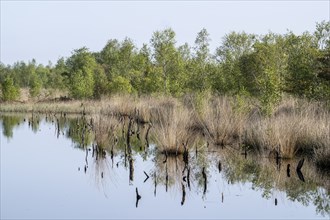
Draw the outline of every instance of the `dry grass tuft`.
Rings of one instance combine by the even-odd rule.
[[[314,149],[318,149],[329,148],[330,140],[329,136],[330,130],[330,114],[323,107],[313,103],[299,101],[294,99],[290,99],[278,106],[278,107],[272,116],[268,118],[259,118],[252,121],[248,124],[246,130],[245,143],[253,148],[263,152],[266,154],[272,151],[276,151],[284,158],[292,158],[298,154],[308,154],[313,153]]]
[[[193,144],[195,137],[189,128],[191,127],[192,119],[192,111],[190,111],[186,108],[178,103],[172,100],[162,100],[158,106],[153,108],[151,112],[151,116],[153,125],[153,131],[155,139],[162,152],[168,155],[177,155],[182,153],[186,150],[184,149],[189,147]]]
[[[119,127],[119,121],[115,118],[111,116],[109,117],[102,117],[98,115],[97,114],[94,118],[93,116],[94,121],[93,128],[95,134],[95,138],[96,144],[100,147],[104,149],[106,149],[115,144],[117,136],[116,135],[117,128]]]
[[[222,146],[232,144],[238,142],[244,130],[245,125],[247,118],[245,114],[234,110],[230,99],[226,97],[216,97],[211,99],[210,99],[206,105],[204,105],[202,111],[200,115],[200,122],[204,128],[204,132],[206,135],[210,143],[214,145],[218,145]]]
[[[56,101],[16,103],[1,103],[0,112],[28,112],[52,114],[72,113],[86,115],[86,114],[95,115],[95,133],[98,144],[104,145],[110,141],[105,137],[112,130],[113,122],[127,116],[133,118],[136,124],[147,123],[152,123],[152,133],[160,152],[177,155],[196,144],[196,138],[203,134],[208,142],[215,146],[235,145],[242,142],[248,147],[266,155],[276,150],[282,158],[292,158],[299,154],[312,155],[321,167],[328,166],[329,160],[323,155],[329,155],[330,147],[330,111],[320,103],[307,101],[302,99],[286,98],[274,109],[274,114],[267,117],[262,116],[256,109],[249,112],[239,110],[240,100],[226,97],[217,97],[208,95],[197,98],[192,96],[185,97],[182,102],[172,97],[138,97],[125,95],[127,96],[118,96],[106,97],[96,101],[92,100],[61,102]],[[110,118],[106,120],[102,119],[106,116]]]

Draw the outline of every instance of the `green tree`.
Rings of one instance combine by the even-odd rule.
[[[2,97],[3,101],[12,101],[18,98],[19,96],[19,89],[14,83],[13,79],[9,76],[7,76],[4,80],[1,85],[2,93]]]
[[[132,93],[132,87],[129,80],[128,79],[121,76],[115,76],[110,84],[110,89],[112,93],[114,93],[127,94]]]
[[[31,75],[30,82],[30,87],[29,92],[31,96],[31,97],[35,97],[39,95],[42,87],[42,83],[40,79],[37,75],[38,74],[34,73]]]
[[[120,43],[115,39],[110,39],[102,50],[97,57],[97,61],[104,66],[105,72],[108,78],[108,80],[111,80],[111,77],[115,74],[117,74],[117,69],[116,67],[119,59]]]
[[[220,92],[224,93],[228,93],[237,94],[241,91],[245,91],[246,89],[244,85],[244,77],[242,74],[240,67],[240,60],[243,56],[247,56],[253,52],[253,45],[257,40],[256,36],[252,34],[248,34],[244,32],[240,33],[232,32],[224,36],[222,41],[222,45],[216,49],[216,53],[215,57],[219,64],[221,64],[217,66],[221,69],[217,72],[222,75],[216,77],[217,82],[213,87]]]
[[[65,59],[63,57],[59,59],[58,60],[56,64],[53,68],[50,68],[46,84],[48,88],[64,90],[70,85],[69,80],[69,74],[67,68]]]
[[[263,37],[262,42],[254,44],[254,48],[255,50],[254,55],[256,66],[256,81],[258,90],[258,97],[261,103],[261,108],[263,112],[268,115],[272,112],[274,106],[280,102],[282,96],[283,78],[286,73],[287,61],[287,57],[283,50],[284,50],[281,37],[272,33],[269,33]]]
[[[93,95],[94,93],[94,98],[98,98],[97,99],[101,98],[101,96],[109,93],[109,83],[107,79],[107,77],[104,70],[100,64],[97,64],[96,68],[94,72],[94,80],[95,84],[94,86],[94,90]]]
[[[318,87],[317,72],[317,58],[319,53],[318,48],[317,42],[313,36],[306,32],[300,36],[295,35],[291,31],[285,36],[286,42],[286,52],[288,55],[288,62],[286,80],[286,91],[301,97],[313,98],[315,94]]]
[[[196,92],[201,92],[205,91],[210,88],[210,66],[212,65],[210,57],[209,43],[210,41],[209,34],[205,28],[198,33],[195,41],[194,52],[194,56],[189,62],[189,67],[188,75],[189,73],[188,84],[189,90]]]
[[[322,21],[321,23],[317,23],[316,27],[316,31],[314,32],[314,36],[316,37],[320,51],[319,52],[316,63],[317,63],[317,68],[316,72],[317,80],[317,89],[314,90],[316,94],[313,94],[319,99],[320,99],[328,101],[330,100],[330,21]]]
[[[175,39],[175,33],[172,29],[168,28],[163,31],[158,31],[154,32],[151,40],[151,44],[153,48],[153,52],[154,52],[153,56],[155,60],[155,64],[161,71],[162,78],[163,82],[163,91],[165,95],[172,91],[170,91],[170,85],[174,90],[180,84],[176,80],[176,76],[174,75],[178,74],[177,68],[179,54],[175,47],[176,40]]]
[[[66,62],[68,70],[69,86],[68,84],[71,95],[75,98],[92,98],[94,91],[94,76],[96,68],[96,61],[94,56],[89,51],[87,48],[84,47],[80,49],[74,50],[73,54]]]
[[[316,24],[316,29],[314,33],[314,35],[316,38],[317,39],[318,47],[322,50],[327,49],[325,48],[330,48],[330,21],[325,21],[325,20],[321,22]]]
[[[137,54],[132,58],[132,69],[130,72],[130,81],[134,91],[138,93],[138,95],[145,94],[150,94],[161,90],[161,85],[162,83],[158,73],[156,73],[156,69],[152,63],[151,59],[151,55],[150,48],[145,44],[144,44]]]

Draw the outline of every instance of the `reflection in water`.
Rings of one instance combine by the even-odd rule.
[[[11,116],[1,115],[2,125],[3,131],[3,135],[8,138],[8,139],[13,137],[13,130],[15,127],[21,125],[19,124],[26,120],[25,119],[23,116]]]
[[[136,189],[136,207],[138,207],[138,203],[141,198],[141,195],[139,195],[137,186]]]
[[[189,200],[200,193],[203,200],[208,194],[209,187],[220,182],[213,182],[214,176],[219,175],[224,178],[224,185],[232,185],[236,183],[250,183],[253,190],[262,191],[262,197],[271,200],[274,205],[279,207],[277,192],[285,192],[287,200],[295,201],[307,206],[313,204],[316,208],[316,212],[325,216],[330,214],[330,177],[326,174],[320,174],[308,160],[303,159],[299,161],[295,160],[272,159],[257,155],[242,155],[230,148],[218,148],[211,146],[200,148],[185,148],[184,152],[176,156],[168,155],[158,151],[155,145],[155,138],[150,130],[154,129],[151,124],[140,124],[131,118],[127,117],[116,118],[112,116],[106,117],[91,116],[81,115],[74,117],[66,115],[62,116],[46,115],[45,122],[54,125],[57,139],[62,135],[71,140],[76,148],[84,152],[84,166],[78,167],[78,171],[90,175],[97,187],[102,189],[106,197],[108,197],[105,189],[109,185],[108,180],[112,180],[116,170],[123,168],[128,169],[128,186],[133,185],[134,179],[143,178],[141,182],[153,185],[153,195],[157,198],[157,188],[164,188],[166,192],[177,192],[180,196],[180,206],[186,206]],[[25,116],[9,116],[1,115],[3,135],[8,138],[13,138],[13,129],[24,122]],[[32,114],[27,123],[34,132],[38,131],[40,123],[43,119],[42,115]],[[134,168],[140,163],[146,162],[153,165],[150,171],[145,169],[140,173]],[[136,186],[135,188],[135,205],[138,209],[139,202],[142,198]],[[224,203],[224,192],[221,188],[218,195],[219,202]],[[297,176],[290,170],[296,167]],[[141,191],[144,197],[145,192]]]
[[[298,161],[296,160],[284,160],[281,162],[287,164],[287,168],[286,172],[283,172],[277,168],[277,165],[272,163],[268,158],[259,158],[262,156],[253,157],[245,159],[241,157],[231,154],[231,156],[225,155],[225,160],[228,165],[224,171],[226,177],[230,183],[241,182],[243,183],[248,182],[252,182],[252,188],[256,190],[262,190],[263,192],[262,197],[269,199],[278,190],[286,192],[287,198],[292,201],[297,201],[306,206],[313,203],[316,207],[316,212],[325,215],[330,213],[330,179],[329,175],[321,175],[311,163],[306,164],[302,169],[303,160]],[[290,176],[290,164],[296,164],[299,169],[297,169],[297,176]],[[277,198],[274,203],[277,204]]]
[[[185,199],[186,193],[184,184],[182,182],[182,196],[181,205],[183,205],[185,201]]]
[[[292,176],[290,174],[290,164],[287,164],[287,177],[288,177]]]

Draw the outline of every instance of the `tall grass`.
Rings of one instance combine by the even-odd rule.
[[[248,122],[246,129],[245,143],[251,147],[260,151],[266,154],[276,151],[282,158],[292,158],[298,154],[309,154],[318,149],[329,148],[330,140],[329,136],[330,132],[330,115],[328,111],[315,103],[306,102],[302,102],[296,99],[287,99],[281,103],[270,117],[258,117]]]
[[[206,102],[203,106],[200,115],[200,122],[203,128],[204,132],[208,139],[208,141],[214,145],[218,145],[222,146],[232,144],[238,142],[245,128],[246,116],[244,113],[234,110],[231,100],[227,97],[213,97]]]
[[[151,116],[153,123],[153,132],[157,145],[162,149],[160,150],[168,155],[177,155],[183,153],[189,147],[193,144],[195,137],[193,133],[190,129],[192,122],[192,111],[190,111],[186,108],[176,101],[172,100],[164,100],[157,106],[153,108],[151,112]]]
[[[132,118],[136,124],[147,123],[153,124],[150,132],[157,145],[160,152],[177,155],[197,144],[196,139],[203,135],[208,142],[215,146],[236,146],[242,143],[250,149],[257,151],[267,156],[272,156],[272,152],[277,152],[277,155],[283,158],[292,158],[300,154],[311,155],[321,167],[329,167],[330,137],[330,114],[329,109],[320,103],[287,97],[275,108],[271,116],[263,116],[255,106],[243,111],[236,108],[243,101],[228,97],[207,96],[197,98],[187,97],[181,101],[175,98],[162,96],[156,97],[115,96],[103,98],[99,100],[88,100],[64,102],[53,102],[0,103],[0,112],[36,112],[49,114],[66,113],[74,113],[95,115],[95,134],[98,141],[103,144],[109,141],[104,137],[113,129],[103,117],[108,115],[111,121]]]
[[[95,141],[98,146],[104,149],[110,150],[112,146],[116,143],[116,141],[118,138],[116,134],[117,129],[119,126],[119,122],[116,118],[111,116],[109,117],[101,117],[99,114],[92,118],[96,121],[93,124],[93,128],[95,136]]]

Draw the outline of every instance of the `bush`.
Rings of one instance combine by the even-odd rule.
[[[42,86],[40,79],[37,79],[39,78],[35,75],[32,79],[32,81],[30,85],[29,94],[30,92],[31,97],[35,97],[39,95],[41,90]]]
[[[110,84],[110,89],[112,93],[124,93],[122,94],[128,93],[128,94],[132,93],[132,87],[129,80],[121,76],[116,76],[112,81]]]
[[[19,96],[19,89],[18,87],[14,85],[13,79],[10,77],[6,77],[1,86],[2,93],[2,97],[3,101],[12,101],[18,98]]]

